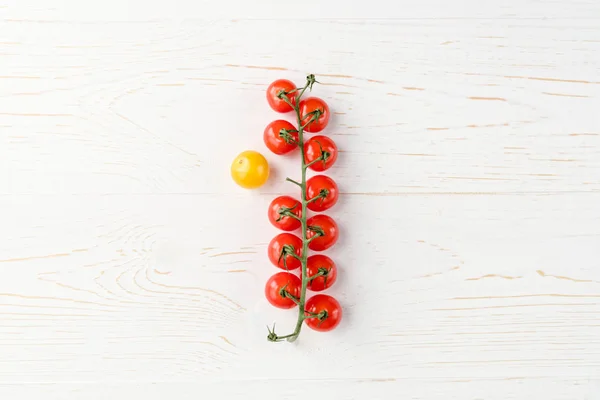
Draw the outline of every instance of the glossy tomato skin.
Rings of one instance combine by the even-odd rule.
[[[300,113],[303,117],[309,113],[318,109],[322,111],[321,115],[317,120],[312,122],[304,129],[306,132],[315,133],[322,131],[327,125],[329,121],[330,115],[330,111],[328,106],[326,102],[319,98],[315,97],[309,97],[300,101],[299,105]],[[302,123],[305,124],[310,120],[311,116],[308,116],[303,119]]]
[[[327,195],[326,196],[311,202],[307,205],[310,210],[317,212],[322,212],[334,206],[338,200],[338,193],[339,193],[337,184],[330,177],[323,175],[316,175],[307,180],[307,199],[312,199],[318,196],[322,193]]]
[[[284,120],[276,120],[267,125],[264,131],[263,138],[265,145],[274,153],[280,155],[286,154],[292,151],[298,147],[298,132],[292,132],[288,133],[292,142],[288,143],[285,138],[280,135],[281,130],[285,129],[288,131],[297,129],[289,122]]]
[[[337,223],[329,216],[323,214],[319,214],[312,217],[307,220],[307,238],[309,239],[316,235],[315,231],[309,228],[312,227],[316,227],[322,229],[325,235],[313,239],[309,244],[309,249],[316,251],[323,251],[333,246],[338,241],[339,231]]]
[[[316,254],[307,258],[307,276],[310,277],[319,273],[321,269],[325,269],[328,273],[324,276],[320,276],[309,281],[307,288],[316,292],[325,290],[333,285],[337,278],[337,269],[336,265],[331,258],[321,254]]]
[[[302,252],[302,241],[298,236],[288,233],[281,233],[274,237],[268,245],[268,256],[272,264],[282,269],[293,270],[298,268],[302,265],[299,260],[290,255],[285,256],[285,261],[286,265],[284,265],[284,257],[280,258],[282,250],[285,245],[290,245],[294,247],[295,254],[300,257]]]
[[[231,165],[231,175],[233,180],[240,186],[244,188],[251,189],[260,187],[267,181],[270,172],[269,165],[265,157],[258,152],[250,150],[241,153],[235,158]]]
[[[317,294],[309,299],[306,303],[305,308],[305,314],[310,315],[319,314],[326,311],[326,317],[322,319],[316,318],[312,318],[304,319],[307,325],[314,330],[323,332],[330,331],[337,327],[341,321],[342,317],[342,309],[340,303],[334,298],[325,294]]]
[[[279,272],[269,278],[265,286],[265,295],[270,304],[278,308],[287,309],[295,307],[296,303],[290,298],[282,296],[281,292],[283,288],[292,295],[298,299],[300,297],[301,289],[301,281],[298,276],[287,272]]]
[[[307,164],[321,157],[321,150],[328,153],[328,158],[324,161],[319,161],[308,167],[314,171],[321,172],[327,170],[334,164],[337,159],[338,153],[337,147],[333,140],[323,135],[317,135],[306,141],[304,146],[305,158],[305,163]]]
[[[289,112],[294,109],[282,99],[279,98],[278,95],[281,91],[289,92],[296,89],[296,85],[292,82],[286,79],[278,79],[271,83],[267,89],[266,95],[269,106],[276,112],[285,113]],[[296,92],[288,95],[292,103],[295,104],[296,98]]]
[[[300,218],[302,214],[302,209],[301,202],[289,196],[279,196],[270,203],[268,211],[268,216],[269,220],[273,226],[284,231],[293,231],[301,227],[301,222],[289,216],[283,216],[279,213],[281,209],[288,209],[295,215]]]

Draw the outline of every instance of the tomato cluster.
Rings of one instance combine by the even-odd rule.
[[[294,182],[299,186],[299,197],[283,195],[276,198],[269,205],[268,218],[272,225],[283,231],[274,237],[268,245],[268,257],[272,264],[284,270],[271,276],[265,285],[265,295],[273,306],[286,309],[295,307],[303,302],[302,283],[306,279],[306,289],[315,292],[320,292],[332,286],[337,280],[337,267],[332,259],[322,254],[308,255],[309,250],[319,252],[329,249],[337,242],[339,234],[338,226],[332,217],[324,214],[306,215],[308,210],[319,213],[328,210],[338,202],[339,191],[336,182],[328,176],[317,174],[306,180],[303,173],[303,183]],[[327,127],[331,113],[326,102],[316,97],[300,98],[305,90],[312,87],[310,80],[305,88],[297,88],[293,82],[285,79],[275,80],[268,88],[266,95],[268,103],[273,110],[280,113],[296,112],[302,126],[296,127],[286,120],[278,119],[268,124],[264,131],[263,140],[268,149],[278,155],[288,154],[300,147],[303,160],[302,167],[319,173],[328,170],[336,162],[338,150],[334,141],[327,136],[317,135],[304,139],[304,133],[320,133]],[[302,319],[309,327],[318,331],[329,331],[338,326],[342,316],[342,310],[338,301],[327,294],[318,294],[305,301]],[[295,273],[300,269],[300,277]],[[302,231],[298,235],[293,231]]]

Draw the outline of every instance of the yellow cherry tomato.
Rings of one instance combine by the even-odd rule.
[[[263,155],[255,151],[249,150],[241,153],[234,159],[231,168],[231,175],[234,181],[241,187],[249,189],[257,188],[263,185],[267,180],[269,176],[269,164]]]

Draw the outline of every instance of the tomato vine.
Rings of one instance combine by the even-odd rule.
[[[285,179],[298,186],[301,193],[300,208],[293,204],[293,199],[285,199],[290,204],[272,205],[285,200],[280,197],[273,202],[270,208],[270,219],[273,224],[283,230],[291,230],[294,225],[282,226],[281,221],[283,217],[300,222],[301,236],[301,250],[297,249],[291,244],[279,244],[277,248],[280,252],[277,266],[281,266],[281,259],[286,270],[288,256],[300,263],[301,283],[298,295],[297,277],[288,272],[281,272],[273,276],[269,281],[265,292],[271,304],[283,308],[289,308],[297,305],[299,309],[298,317],[294,331],[285,335],[278,335],[273,328],[268,327],[268,340],[274,342],[286,340],[292,343],[299,337],[304,321],[310,327],[318,331],[327,331],[337,327],[343,313],[338,302],[331,296],[320,294],[307,300],[307,290],[313,282],[320,281],[311,290],[323,290],[331,286],[335,280],[335,265],[332,260],[325,256],[314,258],[324,264],[310,264],[313,275],[309,277],[309,249],[320,251],[329,248],[337,241],[338,229],[332,218],[321,214],[308,218],[308,209],[315,211],[323,211],[337,203],[337,185],[329,177],[317,176],[310,178],[314,185],[307,184],[307,172],[309,168],[322,171],[330,167],[337,157],[337,148],[331,139],[321,136],[305,141],[305,132],[314,133],[319,132],[327,126],[329,119],[329,107],[324,101],[316,97],[302,98],[307,90],[311,91],[316,81],[314,74],[309,74],[303,87],[297,88],[290,81],[281,79],[272,83],[267,90],[267,99],[272,109],[278,112],[295,111],[297,127],[293,128],[280,120],[272,122],[265,131],[265,144],[276,154],[284,154],[298,147],[301,152],[301,178],[299,182],[290,178]],[[272,249],[270,244],[270,257],[273,262]]]

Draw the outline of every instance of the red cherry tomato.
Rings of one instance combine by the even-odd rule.
[[[290,122],[283,120],[276,120],[267,125],[264,131],[263,138],[265,145],[274,153],[280,155],[288,153],[292,151],[298,147],[298,133],[295,128]],[[285,130],[283,134],[281,130]],[[290,131],[296,131],[294,132],[288,132]]]
[[[317,294],[309,299],[306,303],[305,308],[305,315],[310,316],[318,315],[319,317],[305,319],[307,325],[314,330],[323,332],[332,330],[338,326],[342,318],[342,309],[338,301],[334,298],[325,294]]]
[[[316,175],[306,181],[306,191],[307,199],[310,200],[318,197],[318,199],[310,202],[307,206],[311,210],[317,212],[321,212],[330,208],[336,204],[338,200],[338,186],[332,179],[324,175]]]
[[[298,237],[289,233],[281,233],[272,239],[268,246],[268,256],[273,265],[283,269],[292,270],[299,268],[301,265],[300,261],[296,258],[289,254],[284,257],[282,255],[282,251],[284,251],[284,247],[295,253],[300,258],[302,251],[302,240]]]
[[[290,112],[294,109],[282,99],[279,98],[278,95],[281,91],[288,92],[296,89],[296,85],[292,82],[286,79],[278,79],[271,83],[268,88],[266,94],[267,100],[270,106],[274,111],[282,113]],[[287,95],[291,101],[295,105],[296,97],[296,92]]]
[[[295,302],[284,294],[283,291],[286,291],[297,299],[299,299],[301,291],[301,281],[298,276],[287,272],[279,272],[269,278],[265,286],[265,295],[270,304],[278,308],[288,309],[296,306]]]
[[[319,273],[325,274],[313,279],[308,282],[308,289],[316,292],[324,290],[332,286],[335,282],[337,278],[337,268],[335,263],[328,257],[321,254],[311,256],[307,258],[307,277],[316,276]]]
[[[268,217],[273,226],[284,231],[292,231],[301,227],[301,221],[289,216],[284,216],[283,212],[288,211],[300,218],[301,216],[302,207],[300,202],[289,196],[279,196],[273,200],[270,204],[268,212]]]
[[[308,239],[310,239],[318,234],[321,234],[309,243],[309,249],[316,251],[323,251],[333,246],[338,241],[339,231],[336,222],[329,216],[323,214],[319,214],[312,217],[307,220],[307,230],[306,235]]]
[[[335,144],[330,138],[321,135],[317,135],[306,141],[304,146],[305,158],[305,163],[308,164],[321,157],[322,152],[324,152],[326,157],[325,161],[319,161],[311,165],[309,168],[319,172],[324,171],[331,167],[335,162],[337,158],[338,152],[337,146]]]
[[[303,118],[302,125],[306,124],[311,119],[312,115],[306,115],[318,109],[322,112],[319,118],[308,125],[305,129],[306,132],[314,133],[322,131],[327,126],[330,115],[329,107],[322,99],[315,97],[309,97],[300,101],[299,106],[300,114]]]

